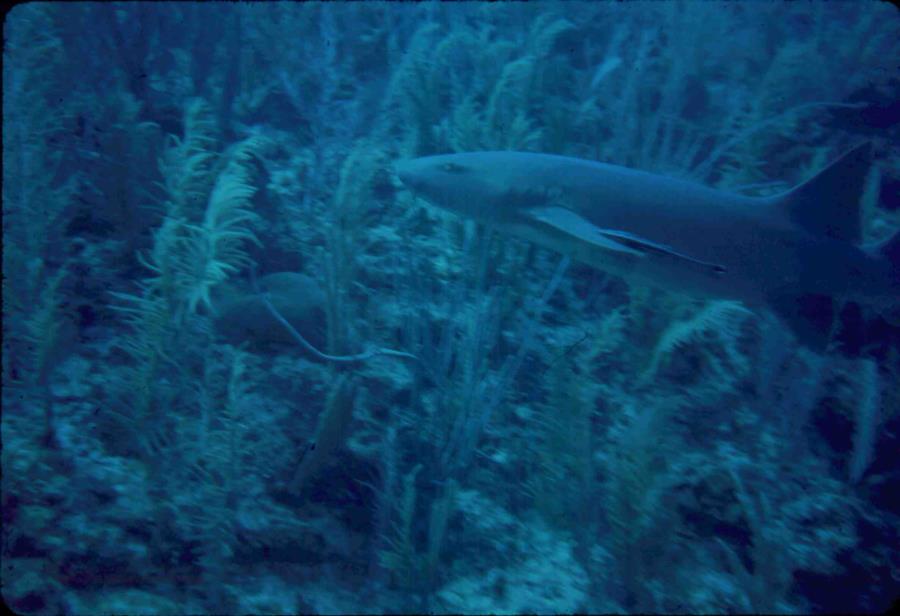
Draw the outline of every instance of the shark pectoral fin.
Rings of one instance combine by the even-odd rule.
[[[543,207],[530,210],[533,218],[578,239],[608,250],[644,258],[664,258],[682,265],[701,270],[713,276],[722,276],[727,272],[724,266],[699,260],[679,252],[669,247],[626,232],[598,227],[569,209],[561,207]]]
[[[529,212],[534,219],[578,239],[607,250],[628,254],[638,257],[644,257],[645,253],[628,246],[624,243],[608,237],[603,232],[604,230],[597,227],[571,210],[561,207],[545,207],[541,208],[532,208]]]
[[[726,272],[726,268],[721,265],[700,260],[679,252],[668,246],[662,245],[629,233],[613,230],[600,229],[600,233],[605,236],[643,254],[672,259],[690,267],[697,268],[714,276],[723,276]]]
[[[813,294],[796,294],[788,292],[775,295],[769,299],[770,306],[792,331],[800,343],[818,352],[824,352],[833,334],[836,312],[834,299],[830,296]]]

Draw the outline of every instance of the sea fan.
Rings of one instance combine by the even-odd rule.
[[[242,162],[234,158],[217,178],[209,199],[203,222],[199,225],[186,224],[187,234],[184,253],[176,276],[176,285],[186,302],[188,313],[196,312],[199,306],[211,307],[210,290],[228,278],[230,274],[250,264],[250,259],[244,248],[245,240],[259,244],[259,240],[247,225],[259,217],[249,209],[250,200],[257,190],[250,184],[248,170]]]

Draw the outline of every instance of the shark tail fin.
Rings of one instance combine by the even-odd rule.
[[[859,244],[861,236],[860,202],[872,157],[872,142],[864,142],[844,154],[813,177],[786,193],[774,198],[779,207],[786,208],[791,219],[800,226],[811,232],[839,240]]]

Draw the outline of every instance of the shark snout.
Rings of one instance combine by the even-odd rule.
[[[402,161],[394,163],[394,172],[400,180],[403,183],[411,188],[414,180],[414,175],[411,166],[408,161]]]
[[[411,189],[416,189],[421,184],[418,180],[418,175],[415,171],[413,161],[399,161],[394,164],[394,172],[404,185]]]

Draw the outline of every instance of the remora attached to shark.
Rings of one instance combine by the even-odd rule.
[[[558,155],[505,151],[472,152],[422,157],[397,163],[394,169],[404,184],[431,203],[627,278],[636,278],[659,287],[710,297],[741,300],[751,306],[769,305],[791,328],[803,344],[822,350],[828,341],[837,302],[856,301],[884,312],[900,308],[900,231],[881,244],[861,247],[860,197],[871,162],[871,145],[866,142],[843,155],[808,181],[783,194],[770,197],[751,197],[629,168]]]

